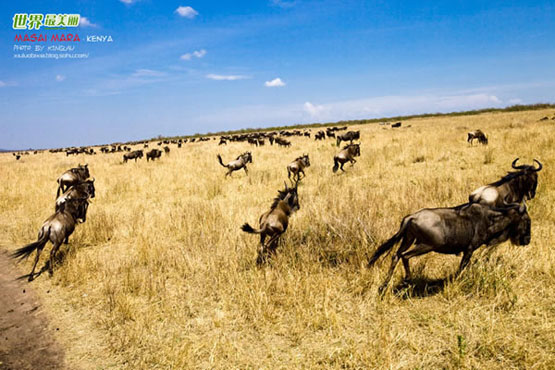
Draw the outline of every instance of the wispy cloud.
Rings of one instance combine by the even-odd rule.
[[[198,15],[199,14],[196,10],[189,6],[180,6],[174,11],[177,13],[182,17],[189,18],[187,19],[192,19]]]
[[[92,23],[87,17],[85,17],[81,16],[79,22],[79,26],[82,27],[97,27],[97,24]]]
[[[187,53],[180,56],[180,59],[188,61],[192,59],[193,57],[200,58],[204,57],[207,53],[208,52],[204,49],[200,49],[202,50],[194,51],[191,53]]]
[[[7,85],[4,81],[0,80],[0,88],[3,87],[7,86]]]
[[[56,81],[61,82],[65,80],[66,78],[66,76],[58,74],[55,78],[56,78]]]
[[[316,117],[320,115],[325,109],[326,108],[322,105],[315,105],[310,102],[305,102],[303,106],[303,110],[308,113],[311,117]]]
[[[167,73],[159,71],[148,69],[137,69],[132,74],[133,77],[161,77],[167,75]]]
[[[290,1],[282,0],[271,0],[271,4],[282,8],[290,8],[296,5],[296,1],[294,0]]]
[[[270,81],[267,81],[263,84],[267,87],[282,87],[286,85],[285,81],[284,83],[280,78],[276,78]]]
[[[230,81],[237,80],[247,79],[250,77],[243,75],[224,75],[212,74],[208,74],[207,73],[206,78],[214,80],[226,80]]]
[[[139,0],[120,0],[121,2],[129,5],[134,3],[138,1]]]

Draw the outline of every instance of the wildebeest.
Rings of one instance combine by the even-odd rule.
[[[516,158],[511,165],[513,169],[518,170],[510,172],[505,176],[499,180],[490,184],[480,187],[471,193],[469,197],[469,202],[474,203],[479,203],[491,206],[501,207],[507,204],[515,203],[519,203],[526,199],[529,200],[535,197],[538,181],[538,173],[543,167],[539,160],[533,159],[538,164],[538,168],[535,168],[534,165],[523,165],[515,166],[519,158]]]
[[[319,131],[315,134],[314,138],[315,136],[315,141],[320,140],[325,140],[325,132],[323,131]]]
[[[61,195],[57,198],[55,207],[55,211],[58,211],[63,203],[69,199],[86,199],[95,198],[95,188],[94,184],[95,180],[94,178],[79,183],[71,186]]]
[[[352,145],[353,140],[359,140],[360,138],[360,131],[349,131],[342,135],[337,135],[336,139],[336,143],[338,147],[342,141],[346,141],[345,142],[349,141]]]
[[[71,186],[76,185],[88,179],[90,175],[88,167],[88,164],[82,165],[78,164],[78,167],[69,169],[65,172],[57,179],[58,185],[57,193],[56,198],[57,198]]]
[[[297,158],[287,166],[288,178],[291,179],[291,175],[293,174],[293,178],[295,178],[297,182],[301,180],[300,174],[304,175],[305,177],[304,168],[305,168],[310,166],[310,162],[308,153],[304,155]]]
[[[28,277],[28,281],[32,281],[35,277],[35,269],[42,251],[47,242],[50,241],[53,246],[50,255],[50,259],[48,265],[48,270],[52,275],[55,255],[61,245],[74,231],[77,222],[83,222],[86,218],[86,213],[88,205],[88,200],[79,198],[77,199],[68,199],[60,205],[59,209],[43,223],[38,235],[37,241],[16,250],[12,255],[13,258],[23,259],[29,256],[33,251],[37,251],[34,264],[30,274],[23,277]],[[38,274],[42,274],[42,269]]]
[[[402,126],[402,122],[398,122],[393,124],[390,126],[393,128],[398,128]]]
[[[386,288],[393,274],[396,265],[401,258],[406,273],[405,280],[410,280],[411,276],[409,264],[409,259],[432,251],[445,254],[463,254],[457,275],[467,266],[474,251],[483,245],[493,246],[510,239],[513,244],[522,246],[530,244],[531,232],[531,220],[527,212],[525,204],[513,206],[502,209],[494,209],[484,205],[473,203],[450,208],[433,208],[423,209],[403,218],[398,232],[378,248],[369,260],[368,267],[372,266],[380,256],[389,251],[400,241],[400,246],[392,256],[392,261],[385,280],[380,288],[380,292]]]
[[[134,159],[136,163],[137,159],[142,158],[143,156],[143,150],[136,150],[134,151],[123,155],[123,161],[125,164],[128,160],[133,159]]]
[[[169,155],[170,153],[170,148],[167,146],[166,146],[163,148],[166,155]]]
[[[152,149],[151,151],[147,152],[146,156],[147,162],[150,160],[154,160],[161,157],[162,151],[157,149]]]
[[[228,171],[224,177],[231,176],[232,172],[239,170],[242,168],[248,176],[247,163],[252,163],[252,157],[251,152],[245,152],[237,157],[236,160],[231,161],[227,164],[224,164],[220,155],[218,153],[217,157],[220,164],[224,167],[228,169]]]
[[[269,256],[275,253],[278,243],[279,237],[287,230],[289,217],[300,208],[297,190],[298,183],[295,183],[295,187],[289,189],[286,183],[284,191],[278,191],[278,195],[274,200],[269,211],[261,215],[259,219],[259,229],[253,229],[247,222],[240,228],[245,232],[249,233],[260,234],[260,244],[257,259],[257,264],[261,264],[266,262]],[[265,242],[267,236],[269,238],[268,242]]]
[[[291,142],[285,139],[278,137],[277,137],[273,140],[280,146],[288,147],[291,146]]]
[[[342,149],[338,154],[334,156],[334,165],[333,170],[334,174],[339,168],[344,172],[343,167],[345,163],[349,161],[353,166],[355,162],[356,164],[355,156],[360,156],[360,144],[349,144]]]
[[[467,140],[472,146],[474,139],[477,139],[480,144],[486,145],[488,144],[488,140],[486,136],[482,131],[478,129],[479,130],[472,131],[468,133]]]

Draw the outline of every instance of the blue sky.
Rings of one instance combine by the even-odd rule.
[[[552,1],[381,1],[312,1],[290,0],[230,1],[92,0],[70,1],[21,1],[0,3],[0,148],[41,148],[97,144],[151,138],[160,135],[178,135],[254,127],[377,117],[428,112],[443,112],[489,107],[500,107],[520,103],[555,102],[555,20]],[[77,29],[38,31],[43,34],[77,33],[82,41],[75,44],[75,53],[89,53],[88,59],[14,59],[14,35],[37,32],[12,30],[12,18],[15,13],[78,13],[87,20]],[[86,35],[111,35],[113,43],[86,43]]]

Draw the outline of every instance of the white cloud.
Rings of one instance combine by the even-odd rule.
[[[305,102],[303,106],[304,111],[308,113],[311,117],[315,117],[325,110],[325,107],[322,105],[315,105],[309,102]]]
[[[271,0],[271,3],[275,6],[277,6],[283,8],[290,8],[296,5],[296,1],[275,0],[274,0]]]
[[[189,6],[180,6],[174,11],[177,13],[181,16],[187,18],[191,19],[198,15],[199,14],[196,10]]]
[[[79,26],[82,27],[97,27],[97,25],[91,22],[90,21],[87,17],[82,17],[81,15],[79,22]]]
[[[57,76],[56,74],[56,81],[60,82],[65,80],[66,78],[66,76],[58,74]]]
[[[276,78],[270,81],[266,81],[264,85],[267,87],[281,87],[286,85],[285,81],[284,83],[280,78]]]
[[[0,87],[4,87],[8,85],[4,82],[0,80]]]
[[[521,104],[523,103],[522,99],[518,98],[515,98],[508,100],[508,103],[512,105]]]
[[[227,80],[229,81],[246,79],[250,77],[242,75],[221,75],[213,74],[210,74],[206,75],[206,78],[214,80]]]
[[[164,72],[148,69],[138,69],[131,75],[134,77],[159,77],[164,76],[167,74]]]
[[[132,4],[136,2],[138,0],[119,0],[123,3],[128,4]]]
[[[180,59],[188,61],[192,59],[193,57],[200,58],[204,57],[207,53],[208,52],[204,49],[200,49],[202,50],[194,51],[191,53],[187,53],[180,56]]]

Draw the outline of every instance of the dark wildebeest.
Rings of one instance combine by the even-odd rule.
[[[323,131],[319,131],[315,134],[314,138],[315,136],[315,141],[320,140],[325,140],[325,132]]]
[[[153,149],[147,153],[146,156],[147,162],[150,160],[154,160],[161,157],[162,151],[157,149]]]
[[[304,170],[306,168],[310,166],[309,154],[304,155],[297,158],[287,166],[288,177],[291,181],[291,174],[293,174],[293,178],[298,182],[299,181],[306,176]],[[303,177],[300,176],[302,173]]]
[[[467,140],[472,146],[474,139],[477,139],[480,144],[486,145],[488,144],[488,140],[486,136],[480,129],[473,131],[468,133]]]
[[[474,251],[483,245],[493,246],[510,239],[513,244],[525,246],[530,243],[531,220],[527,212],[525,204],[520,205],[516,204],[500,209],[475,203],[449,208],[442,208],[424,209],[403,218],[398,232],[378,248],[369,260],[369,267],[373,265],[381,255],[389,251],[400,241],[401,245],[393,255],[390,267],[385,280],[379,291],[382,291],[386,288],[393,274],[396,265],[401,258],[406,272],[405,280],[410,280],[411,276],[409,264],[409,259],[432,251],[445,254],[463,254],[457,275],[467,266]]]
[[[279,146],[288,147],[292,146],[291,145],[291,142],[285,139],[278,137],[277,138],[276,136],[275,141]]]
[[[80,199],[87,200],[95,197],[95,188],[94,184],[95,178],[87,180],[76,185],[71,186],[59,197],[57,199],[55,203],[55,211],[59,211],[62,206],[67,200],[72,199]],[[69,243],[68,236],[63,243],[67,244]],[[82,222],[86,222],[86,218],[83,218]]]
[[[512,203],[520,203],[525,199],[530,200],[535,197],[538,181],[538,177],[537,173],[541,170],[543,166],[538,160],[534,159],[534,162],[538,163],[538,168],[535,168],[534,165],[523,165],[515,166],[519,158],[516,158],[511,165],[516,171],[509,172],[506,176],[495,182],[478,188],[469,196],[469,203],[479,203],[491,206],[502,207]]]
[[[166,155],[169,155],[170,153],[170,148],[167,146],[166,146],[163,148]]]
[[[77,222],[85,222],[88,203],[87,199],[77,199],[68,199],[60,205],[59,210],[57,211],[44,222],[39,232],[37,241],[16,250],[12,255],[13,258],[18,258],[23,259],[29,256],[33,251],[37,251],[34,264],[30,274],[22,277],[28,277],[28,281],[32,281],[35,277],[35,269],[42,251],[47,242],[50,241],[53,246],[50,255],[50,259],[48,263],[48,270],[52,276],[53,271],[54,259],[57,252],[62,243],[73,233]],[[36,276],[40,275],[45,268],[43,268]]]
[[[289,188],[285,183],[285,190],[279,192],[278,196],[274,200],[269,211],[261,215],[259,219],[259,229],[253,229],[247,222],[240,228],[245,232],[249,233],[260,234],[260,246],[258,251],[257,264],[261,264],[266,262],[269,256],[275,253],[278,243],[279,237],[287,230],[289,217],[300,208],[297,191],[297,187],[298,183],[295,183],[295,188]],[[266,244],[265,242],[266,236],[270,238]]]
[[[136,150],[134,151],[123,155],[123,161],[125,164],[128,160],[133,159],[135,160],[135,162],[139,159],[143,157],[143,150]]]
[[[57,180],[58,184],[58,188],[56,198],[57,198],[71,186],[76,185],[88,179],[90,175],[88,167],[88,164],[83,165],[83,166],[79,164],[77,168],[72,168],[61,175]]]
[[[19,160],[21,157],[22,156],[18,154],[14,154],[16,160]]]
[[[390,126],[393,128],[398,128],[402,126],[402,122],[398,122],[393,124]]]
[[[251,152],[245,152],[237,157],[236,160],[231,161],[227,164],[224,164],[220,155],[218,153],[217,157],[220,164],[224,167],[228,169],[228,171],[224,177],[231,176],[232,172],[239,170],[242,168],[248,176],[247,163],[252,163],[252,157]]]
[[[226,139],[222,138],[220,138],[220,141],[218,145],[227,145],[227,143]]]
[[[346,141],[345,142],[349,141],[352,145],[353,140],[359,140],[360,138],[360,131],[349,131],[342,135],[337,135],[336,139],[336,143],[338,147],[342,141]]]
[[[334,165],[333,170],[334,174],[339,168],[344,172],[343,167],[345,163],[349,161],[353,166],[355,162],[356,164],[355,156],[360,156],[360,144],[349,144],[342,149],[338,154],[334,156]]]

